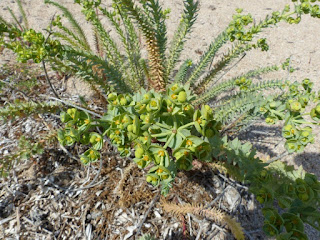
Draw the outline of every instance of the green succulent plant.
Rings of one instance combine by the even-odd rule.
[[[313,83],[308,79],[304,79],[302,83],[279,80],[262,81],[257,83],[254,78],[264,73],[282,69],[294,70],[290,65],[288,60],[280,66],[275,65],[252,70],[228,80],[221,80],[221,74],[225,68],[238,59],[246,52],[257,48],[267,52],[269,48],[266,38],[258,38],[258,34],[264,29],[284,21],[291,24],[300,22],[302,16],[307,14],[315,18],[320,18],[320,8],[314,1],[295,1],[294,10],[288,4],[280,11],[274,12],[258,23],[254,22],[251,14],[242,14],[242,9],[238,9],[227,27],[209,46],[196,64],[189,58],[178,67],[179,60],[187,34],[191,31],[197,16],[198,1],[184,0],[184,11],[169,47],[165,22],[168,11],[162,9],[157,0],[140,1],[138,5],[132,0],[113,0],[111,9],[105,9],[99,0],[75,0],[81,7],[86,20],[92,24],[96,41],[94,49],[88,42],[85,34],[68,9],[53,1],[45,0],[46,3],[56,6],[71,23],[73,28],[68,28],[63,24],[58,14],[52,22],[48,37],[27,27],[23,28],[16,24],[10,24],[0,17],[0,45],[13,50],[17,55],[17,59],[23,62],[31,59],[37,62],[49,62],[53,69],[79,76],[90,84],[105,97],[108,104],[106,112],[100,117],[93,116],[87,111],[71,108],[61,113],[61,120],[65,125],[58,133],[58,139],[62,145],[71,146],[77,142],[89,147],[80,157],[84,165],[98,160],[101,156],[100,152],[106,139],[116,146],[121,156],[126,157],[135,156],[131,159],[142,169],[148,167],[146,181],[155,186],[160,186],[162,194],[167,194],[174,183],[177,172],[191,170],[195,160],[207,162],[218,161],[222,162],[227,166],[233,166],[234,172],[239,179],[250,186],[250,190],[264,207],[262,211],[265,217],[264,231],[270,236],[277,236],[277,239],[307,239],[302,223],[307,223],[320,231],[319,201],[320,197],[320,183],[315,176],[300,170],[296,170],[278,161],[268,164],[258,159],[250,143],[243,143],[237,139],[228,138],[229,133],[233,131],[239,132],[255,119],[264,118],[267,124],[274,124],[280,121],[284,122],[282,134],[286,141],[285,146],[289,153],[302,152],[306,146],[314,141],[311,125],[319,125],[320,111],[320,104],[307,113],[308,106],[319,102],[319,95],[313,91]],[[100,20],[100,15],[106,17],[121,41],[122,49],[118,46]],[[232,42],[232,46],[216,64],[209,69],[209,65],[223,46]],[[148,58],[142,57],[139,33],[144,37]],[[280,90],[267,98],[264,90],[273,88]],[[305,115],[310,115],[313,123],[304,119]],[[275,208],[275,200],[282,210]]]

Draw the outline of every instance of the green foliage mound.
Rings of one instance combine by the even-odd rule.
[[[285,146],[289,153],[302,152],[306,146],[314,141],[311,125],[319,125],[320,113],[319,94],[313,90],[313,83],[308,79],[292,83],[282,80],[256,81],[255,78],[265,73],[282,69],[293,70],[288,61],[282,64],[254,69],[232,79],[222,80],[226,67],[242,58],[246,52],[254,49],[269,50],[266,38],[257,38],[260,32],[283,21],[293,25],[299,23],[303,14],[320,19],[320,9],[315,0],[294,1],[294,8],[287,5],[256,24],[250,14],[243,14],[239,8],[226,29],[216,37],[196,63],[188,59],[178,66],[179,60],[187,35],[191,30],[197,17],[198,1],[184,0],[184,12],[169,46],[165,21],[169,10],[163,10],[157,0],[142,0],[137,4],[132,0],[113,0],[112,8],[106,10],[99,0],[75,0],[81,7],[86,20],[92,24],[95,41],[94,48],[89,44],[85,33],[68,9],[53,1],[44,1],[58,8],[69,21],[71,28],[63,24],[59,14],[52,20],[46,36],[29,28],[25,14],[19,1],[20,10],[25,20],[25,27],[17,21],[12,24],[0,17],[0,46],[10,49],[17,54],[17,60],[24,62],[31,60],[44,66],[48,62],[53,69],[62,74],[73,74],[85,81],[107,102],[107,111],[100,115],[79,107],[65,108],[60,114],[64,127],[58,131],[58,139],[62,145],[72,146],[76,143],[87,146],[86,150],[80,157],[84,165],[101,159],[101,151],[106,141],[116,146],[121,156],[131,158],[141,168],[147,168],[146,181],[155,186],[160,186],[162,194],[167,194],[174,183],[177,172],[191,170],[195,161],[214,162],[223,165],[231,176],[249,185],[250,190],[264,207],[265,223],[263,229],[269,236],[275,236],[279,239],[307,239],[304,229],[304,222],[320,231],[320,183],[314,175],[297,170],[278,161],[266,163],[257,158],[251,144],[230,137],[231,133],[238,133],[260,117],[270,124],[283,121],[282,136],[286,139]],[[0,111],[3,118],[13,112],[16,117],[24,109],[28,109],[28,114],[54,108],[48,105],[20,103],[21,107],[13,105]],[[121,48],[103,26],[100,16],[106,17],[121,41]],[[210,64],[224,44],[231,46],[221,59],[210,68]],[[139,33],[144,37],[148,58],[142,57]],[[271,95],[266,96],[266,90],[274,89]],[[313,121],[304,119],[309,115]],[[244,239],[240,233],[236,238]]]
[[[189,170],[193,167],[192,162],[195,158],[204,161],[212,161],[210,141],[218,132],[222,125],[213,118],[213,111],[208,105],[204,105],[201,109],[195,110],[190,102],[196,98],[188,88],[175,84],[169,87],[165,93],[159,93],[152,90],[147,92],[143,89],[134,95],[110,93],[108,97],[109,106],[108,111],[101,119],[92,119],[89,115],[84,112],[80,112],[76,109],[70,109],[66,112],[62,112],[61,117],[62,121],[66,123],[67,128],[59,132],[59,141],[64,144],[71,145],[75,142],[80,142],[83,144],[90,144],[91,148],[86,151],[81,157],[82,163],[87,164],[98,159],[101,155],[96,151],[101,150],[103,143],[103,138],[107,135],[110,139],[112,144],[116,146],[122,156],[130,156],[132,147],[136,150],[134,160],[140,168],[144,168],[151,164],[153,165],[146,177],[147,181],[155,185],[161,183],[163,192],[167,193],[176,174],[177,170]],[[97,126],[101,127],[102,134],[93,131]]]

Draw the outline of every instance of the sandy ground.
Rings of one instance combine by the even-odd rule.
[[[258,67],[281,63],[288,57],[292,57],[291,66],[298,69],[289,76],[291,81],[300,81],[307,77],[314,81],[316,90],[320,90],[320,83],[319,79],[320,73],[320,45],[318,41],[320,38],[320,19],[315,19],[307,16],[303,16],[301,23],[297,25],[290,25],[286,23],[282,23],[275,27],[266,30],[259,36],[267,38],[271,49],[267,52],[263,52],[256,50],[249,52],[241,62],[225,76],[230,77],[235,75]],[[216,36],[223,31],[231,19],[236,8],[243,8],[245,12],[251,13],[257,21],[276,10],[282,10],[285,4],[291,4],[290,0],[248,0],[244,1],[236,0],[218,0],[214,1],[210,0],[200,0],[200,9],[198,13],[198,18],[193,28],[193,32],[189,36],[185,49],[182,55],[182,59],[192,58],[195,61],[201,57],[201,51],[205,50]],[[43,0],[25,0],[23,1],[29,20],[29,25],[36,30],[41,30],[47,27],[51,18],[54,14],[59,12],[55,7],[46,5]],[[320,177],[320,138],[319,129],[316,129],[317,137],[315,143],[307,147],[305,152],[301,154],[287,157],[282,159],[298,166],[302,165],[305,170],[313,173]],[[281,142],[277,147],[273,147],[275,142],[281,141],[278,129],[272,127],[263,129],[266,133],[266,138],[265,142],[257,141],[255,145],[264,145],[265,153],[275,156],[283,152],[283,148]],[[164,7],[172,9],[167,24],[169,41],[173,35],[173,32],[179,21],[180,14],[183,9],[182,0],[160,0]],[[80,14],[80,8],[74,5],[72,0],[56,0],[70,9],[75,13],[75,17],[88,33],[88,38],[92,37],[90,25],[85,20],[82,14]],[[14,0],[0,0],[0,14],[9,20],[11,19],[9,13],[6,8],[9,7],[16,13],[18,13],[18,8]],[[269,79],[287,78],[287,72],[281,71],[277,73],[267,74]],[[4,63],[8,61],[12,61],[12,55],[5,51],[0,58],[0,64]],[[111,6],[110,1],[105,1],[107,6]],[[254,133],[249,133],[247,137],[253,137]]]

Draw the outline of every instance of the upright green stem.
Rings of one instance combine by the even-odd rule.
[[[163,148],[166,149],[176,134],[177,133],[172,133],[168,140],[164,146]]]
[[[189,127],[190,126],[194,126],[194,122],[191,122],[178,128],[178,130],[181,130]]]
[[[284,18],[294,14],[297,12],[291,12],[283,15],[281,16],[284,17]]]
[[[186,137],[187,136],[183,136],[185,135],[179,131],[176,133],[179,134],[184,140]]]
[[[303,119],[301,120],[300,116],[299,115],[297,116],[292,118],[291,121],[299,124],[316,124],[318,123],[309,122]]]
[[[160,123],[156,122],[155,125],[156,125],[163,128],[170,130],[170,127]]]
[[[309,124],[316,125],[320,125],[320,123],[310,122],[305,121],[293,120],[293,122],[303,124]]]
[[[167,136],[171,133],[172,133],[172,131],[168,131],[166,132],[157,134],[153,134],[150,136],[154,138],[158,137],[162,137]]]
[[[173,117],[174,123],[173,121],[174,125],[173,129],[176,130],[177,130],[177,120],[175,114]]]

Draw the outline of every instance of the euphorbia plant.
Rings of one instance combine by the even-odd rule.
[[[89,115],[74,109],[69,109],[67,113],[63,111],[61,118],[66,124],[66,128],[59,133],[59,139],[61,143],[72,144],[75,140],[85,144],[82,139],[87,139],[86,135],[90,132],[89,140],[91,147],[80,157],[84,164],[97,160],[100,156],[95,152],[102,148],[102,140],[104,136],[108,136],[113,144],[117,147],[122,156],[131,156],[131,149],[134,149],[135,161],[140,168],[144,168],[150,165],[152,165],[146,177],[147,181],[155,185],[161,184],[163,193],[167,193],[176,174],[177,170],[191,170],[193,160],[197,159],[201,161],[212,161],[210,141],[218,132],[221,128],[221,123],[214,120],[213,110],[207,105],[203,105],[201,109],[195,109],[191,103],[195,98],[188,86],[184,86],[177,84],[173,84],[164,92],[160,93],[153,90],[149,91],[142,89],[134,95],[124,94],[110,93],[108,97],[109,104],[107,113],[100,119],[90,119]],[[102,127],[103,134],[101,135],[93,131],[97,126]]]
[[[77,142],[89,146],[81,156],[81,161],[85,164],[98,160],[106,136],[116,146],[122,156],[132,156],[135,163],[141,168],[149,168],[145,179],[155,186],[161,186],[162,194],[167,194],[178,171],[192,169],[194,160],[209,162],[217,161],[230,171],[239,180],[249,184],[250,189],[264,206],[265,224],[264,229],[267,234],[283,239],[307,239],[301,222],[305,222],[320,230],[320,215],[318,210],[320,195],[320,184],[314,175],[295,170],[279,162],[268,164],[255,157],[255,152],[249,143],[243,144],[238,139],[228,140],[228,133],[233,130],[239,131],[257,117],[264,117],[267,123],[272,124],[279,120],[284,121],[283,136],[286,140],[285,146],[289,152],[301,152],[305,146],[313,141],[312,127],[301,124],[317,125],[320,117],[319,106],[314,107],[309,114],[304,112],[308,104],[319,101],[319,96],[312,91],[312,82],[306,78],[301,84],[277,80],[254,83],[254,78],[264,73],[279,70],[278,65],[256,69],[222,82],[219,74],[232,61],[241,57],[243,53],[256,48],[266,51],[268,46],[265,38],[255,38],[263,29],[283,21],[290,23],[299,23],[303,14],[309,14],[313,17],[320,17],[319,6],[312,1],[299,1],[292,11],[288,4],[282,11],[274,12],[256,25],[250,14],[244,15],[239,8],[226,29],[213,41],[196,64],[189,59],[182,63],[175,74],[179,57],[183,48],[186,35],[190,32],[197,15],[198,2],[191,0],[184,0],[185,8],[169,49],[167,43],[165,19],[167,11],[162,10],[157,0],[141,0],[138,5],[131,0],[114,0],[111,10],[103,8],[100,1],[75,0],[80,5],[87,20],[92,23],[95,32],[98,55],[90,46],[82,29],[67,9],[57,3],[50,1],[45,1],[58,7],[71,22],[73,30],[61,24],[61,17],[57,16],[51,24],[57,29],[50,34],[63,40],[68,44],[49,38],[45,41],[41,34],[28,30],[21,29],[0,19],[0,43],[16,52],[21,60],[47,61],[56,69],[63,68],[63,71],[75,74],[91,84],[99,92],[106,96],[108,104],[107,110],[100,119],[86,112],[73,108],[61,113],[61,120],[65,123],[65,127],[59,131],[58,138],[62,144],[70,146]],[[100,21],[99,14],[106,16],[118,34],[123,45],[124,55],[120,50]],[[211,69],[207,70],[209,64],[224,44],[233,42],[233,46]],[[143,34],[148,54],[148,59],[142,57],[138,35],[139,30]],[[274,96],[265,97],[262,91],[269,88],[279,89],[285,92],[275,92]],[[310,115],[315,122],[308,122],[303,119],[304,114]],[[286,213],[280,213],[274,206],[275,200]],[[220,100],[214,104],[223,93],[229,93]],[[291,68],[286,61],[282,68]]]

